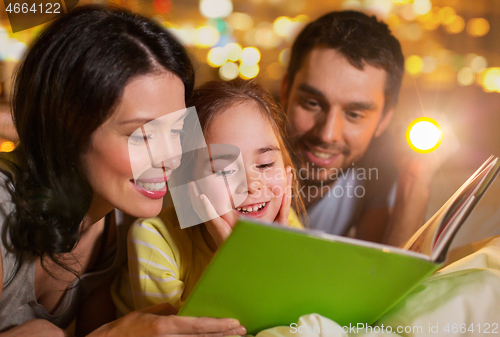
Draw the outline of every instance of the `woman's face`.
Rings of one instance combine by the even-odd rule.
[[[93,198],[91,208],[101,217],[113,208],[117,208],[128,214],[138,217],[148,217],[155,216],[161,211],[162,199],[166,192],[166,183],[172,170],[179,166],[181,153],[180,136],[183,126],[185,114],[184,85],[180,78],[169,72],[164,72],[160,74],[140,76],[132,79],[126,86],[118,106],[113,114],[93,133],[89,150],[81,157],[87,177],[93,190]]]
[[[239,167],[237,161],[221,170],[216,168],[216,172],[213,176],[214,186],[207,195],[216,209],[223,208],[229,189],[236,206],[233,211],[240,215],[257,218],[268,221],[274,221],[279,211],[286,185],[286,176],[280,146],[273,129],[268,120],[254,103],[244,102],[228,109],[216,116],[205,135],[207,144],[227,144],[235,146],[240,149],[244,167],[245,175],[238,175]],[[243,184],[233,181],[233,176],[236,180],[247,179]],[[221,180],[226,179],[227,189]],[[213,165],[217,167],[215,158]],[[222,182],[217,183],[217,178]],[[240,189],[243,185],[245,190]],[[238,197],[244,195],[243,199]],[[240,198],[239,202],[234,201]]]

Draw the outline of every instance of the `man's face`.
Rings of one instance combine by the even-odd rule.
[[[283,82],[281,97],[291,124],[291,138],[294,149],[303,159],[303,167],[307,169],[307,176],[301,169],[301,178],[307,180],[308,184],[330,183],[341,174],[340,169],[349,167],[363,156],[373,138],[379,136],[386,128],[392,115],[392,110],[383,115],[386,74],[385,70],[365,64],[363,70],[357,69],[340,53],[330,48],[316,47],[308,54],[296,75],[286,98],[286,78]]]

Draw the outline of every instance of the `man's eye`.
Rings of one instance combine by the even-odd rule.
[[[304,108],[311,110],[315,110],[319,108],[320,108],[320,104],[318,101],[310,99],[302,99],[301,103]]]
[[[363,114],[355,111],[346,111],[346,114],[349,119],[357,121],[363,118]]]

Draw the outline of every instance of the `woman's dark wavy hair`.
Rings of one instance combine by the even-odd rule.
[[[78,242],[83,218],[89,209],[92,197],[92,190],[82,170],[81,154],[89,148],[92,133],[109,118],[117,106],[127,83],[137,76],[169,71],[178,76],[184,83],[186,99],[191,95],[194,83],[194,71],[188,55],[182,45],[166,30],[147,19],[123,10],[82,6],[55,20],[34,42],[16,74],[12,105],[14,121],[20,141],[15,151],[20,161],[21,171],[8,185],[15,209],[6,219],[11,249],[21,255],[27,253],[42,259],[47,257],[64,267],[57,254],[70,252]],[[167,87],[164,95],[169,95]]]

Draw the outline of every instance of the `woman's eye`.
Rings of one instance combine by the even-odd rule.
[[[171,131],[171,135],[175,137],[178,137],[183,135],[186,133],[181,129],[172,129]]]
[[[257,166],[258,169],[262,170],[266,170],[272,167],[273,167],[274,163],[275,162],[272,162],[270,163],[258,165]]]
[[[234,174],[235,171],[236,173],[236,170],[224,170],[226,171],[221,171],[215,172],[215,175],[221,177],[229,177]]]
[[[144,140],[149,140],[153,139],[153,135],[151,134],[145,135],[147,136],[141,135],[135,135],[133,134],[129,136],[129,140],[130,140],[134,143],[138,144],[139,143],[143,143],[146,141]]]

